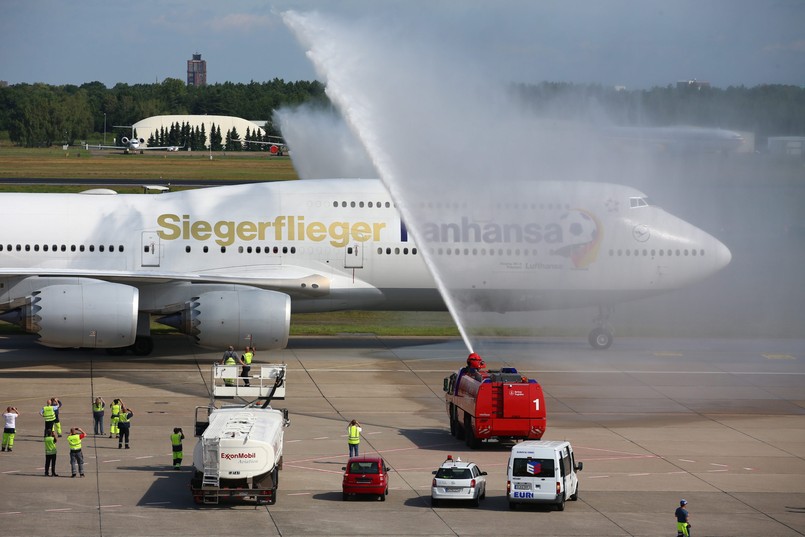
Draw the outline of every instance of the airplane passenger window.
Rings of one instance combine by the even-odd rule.
[[[79,250],[80,252],[84,252],[85,250],[85,246],[83,245],[79,245]]]
[[[413,255],[416,255],[417,253],[417,249],[415,248],[413,248],[412,251],[411,251]]]
[[[191,252],[191,248],[188,244],[185,248],[186,253],[190,253]]]
[[[362,208],[364,207],[364,202],[360,201],[362,202],[359,202],[359,207]]]
[[[90,245],[89,247],[89,251],[93,253],[95,248],[94,245]]]
[[[34,251],[39,251],[39,245],[35,245],[34,247]]]
[[[336,201],[333,202],[333,207],[336,208],[338,207],[338,202]]]
[[[124,249],[123,245],[119,245],[118,250],[119,252],[123,252],[124,250]]]
[[[30,245],[26,244],[25,247],[25,251],[30,251]]]
[[[205,245],[203,248],[203,251],[204,253],[208,253],[209,249],[208,246]]]
[[[0,251],[3,251],[3,246],[4,245],[0,244]]]
[[[684,253],[684,256],[688,256],[689,252],[686,248],[683,253]]]
[[[99,246],[99,251],[102,252],[104,251],[104,246],[102,245]]]
[[[255,249],[255,253],[261,253],[261,247],[259,246],[258,245]]]
[[[226,246],[221,246],[220,249],[221,253],[226,253]]]

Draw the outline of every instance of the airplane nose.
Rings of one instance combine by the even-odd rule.
[[[713,238],[714,247],[713,249],[713,258],[712,265],[714,273],[719,271],[726,267],[731,262],[732,256],[731,252],[727,246],[717,239]]]

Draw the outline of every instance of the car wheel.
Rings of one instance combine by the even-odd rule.
[[[578,484],[577,484],[573,493],[570,498],[571,501],[577,501],[579,497],[578,496]]]
[[[383,494],[379,495],[379,500],[382,501],[386,501],[386,494]]]
[[[342,500],[344,501],[348,501],[348,494],[344,493],[342,493]]]
[[[565,507],[565,500],[563,496],[559,503],[557,503],[556,507],[557,511],[564,511]]]
[[[479,507],[480,503],[480,496],[478,497],[476,497],[471,500],[471,505],[474,507]]]
[[[516,504],[513,502],[509,502],[509,509],[512,510],[516,510]]]

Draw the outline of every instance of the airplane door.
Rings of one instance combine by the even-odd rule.
[[[344,268],[363,268],[363,244],[353,243],[354,244],[347,245],[345,249],[345,261]]]
[[[149,231],[142,232],[142,248],[141,252],[142,258],[141,265],[145,267],[156,267],[160,266],[160,239],[157,232]]]

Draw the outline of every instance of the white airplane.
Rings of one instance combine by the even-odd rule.
[[[142,138],[135,137],[133,130],[130,138],[123,135],[120,140],[121,145],[114,145],[110,146],[101,144],[95,145],[85,144],[85,150],[96,149],[102,150],[105,149],[113,149],[120,150],[127,154],[130,153],[143,152],[147,150],[155,150],[178,151],[180,147],[174,146],[144,146],[145,140]],[[117,127],[126,127],[124,126],[114,126]]]
[[[534,182],[499,219],[486,216],[483,205],[458,215],[441,210],[433,221],[417,222],[424,253],[413,240],[385,186],[378,180],[333,179],[235,185],[157,194],[115,194],[107,189],[88,194],[0,193],[0,210],[6,221],[26,224],[0,228],[0,320],[13,322],[38,335],[38,342],[49,347],[89,347],[148,354],[153,348],[149,323],[151,315],[191,336],[200,346],[222,348],[249,339],[261,349],[282,348],[287,344],[291,312],[319,312],[341,310],[445,310],[445,303],[423,258],[447,261],[449,286],[458,298],[495,311],[536,310],[610,304],[673,290],[697,282],[728,265],[732,255],[716,238],[654,205],[642,193],[628,186],[598,183]],[[589,339],[595,347],[607,347],[613,339],[602,320]],[[40,218],[29,218],[33,206]],[[449,270],[451,262],[465,270]],[[480,271],[466,271],[469,262]]]
[[[272,136],[268,136],[266,137],[275,140],[269,141],[253,141],[243,140],[242,143],[248,143],[262,145],[266,145],[270,146],[268,151],[273,155],[282,156],[288,153],[288,146],[284,141],[282,137]]]
[[[743,136],[738,132],[724,129],[686,126],[668,126],[666,127],[611,127],[600,131],[605,137],[629,143],[659,148],[678,153],[719,153],[728,154],[737,150],[745,141]]]

